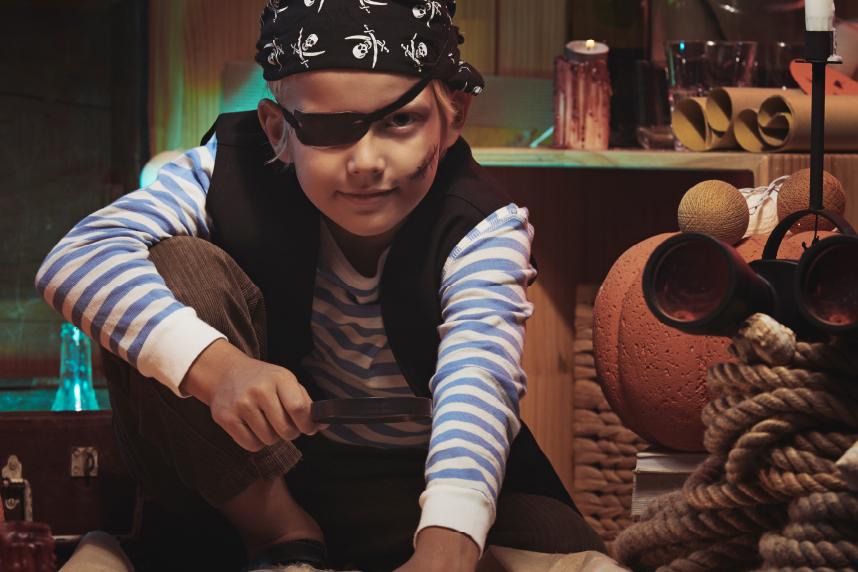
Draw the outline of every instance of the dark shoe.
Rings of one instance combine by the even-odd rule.
[[[303,539],[280,543],[268,548],[258,555],[243,568],[241,572],[252,572],[258,569],[269,568],[273,566],[285,566],[293,564],[306,563],[318,569],[323,570],[328,568],[327,559],[327,551],[324,543],[316,540]]]

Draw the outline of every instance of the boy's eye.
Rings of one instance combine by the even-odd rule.
[[[402,112],[400,113],[396,113],[390,116],[386,122],[389,127],[400,128],[407,127],[416,122],[418,118],[415,114],[411,113]]]

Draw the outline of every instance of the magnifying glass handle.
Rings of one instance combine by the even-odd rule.
[[[365,424],[431,420],[432,414],[432,402],[430,398],[412,397],[394,397],[390,398],[354,398],[319,400],[313,403],[311,409],[311,417],[316,423],[335,424]]]

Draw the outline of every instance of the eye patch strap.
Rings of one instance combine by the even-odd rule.
[[[432,79],[430,78],[423,78],[413,86],[399,98],[390,104],[382,108],[367,114],[359,114],[351,112],[309,114],[300,113],[303,117],[316,115],[321,116],[356,116],[355,123],[372,123],[381,119],[393,111],[409,103],[419,95]],[[282,106],[277,104],[287,122],[296,130],[300,129],[301,125],[294,115]]]
[[[417,97],[430,82],[432,78],[427,77],[422,79],[413,86],[399,98],[392,103],[382,108],[368,114],[363,117],[362,121],[370,123],[377,121],[385,116],[409,103]]]

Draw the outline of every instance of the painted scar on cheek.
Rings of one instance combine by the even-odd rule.
[[[424,178],[429,168],[433,163],[438,153],[439,148],[437,145],[429,151],[424,159],[418,167],[412,174],[408,176],[409,181]]]

